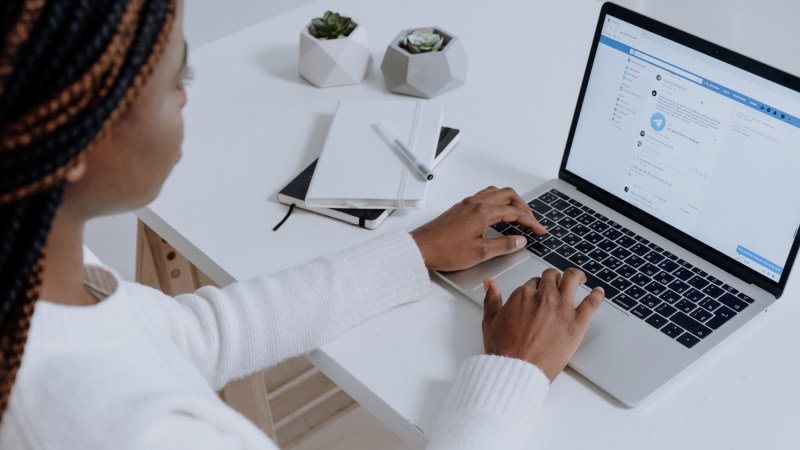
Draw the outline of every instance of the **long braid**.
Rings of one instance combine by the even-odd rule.
[[[63,197],[65,175],[102,136],[120,119],[151,75],[167,43],[175,16],[175,0],[116,0],[99,2],[95,0],[3,0],[0,6],[0,415],[6,410],[16,375],[21,363],[35,305],[40,293],[43,251],[55,213]]]

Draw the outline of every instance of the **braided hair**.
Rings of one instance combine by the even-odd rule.
[[[151,74],[167,43],[176,13],[175,0],[1,0],[0,5],[0,421],[8,404],[10,393],[21,363],[35,304],[39,296],[45,245],[55,213],[63,196],[66,174],[79,163],[85,152],[123,115]]]

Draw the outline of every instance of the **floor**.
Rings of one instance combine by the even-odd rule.
[[[223,3],[216,0],[193,0],[187,3],[185,18],[186,39],[193,49],[293,8],[309,2],[311,0],[233,0]],[[299,450],[374,450],[408,450],[406,445],[366,411],[359,407],[344,415],[322,430],[311,436],[295,448]],[[136,219],[133,213],[98,218],[89,223],[85,232],[85,244],[106,263],[118,271],[124,279],[133,280],[135,275]],[[224,12],[220,10],[224,4]]]

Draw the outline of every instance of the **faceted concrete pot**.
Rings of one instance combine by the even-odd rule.
[[[443,37],[445,42],[441,50],[436,52],[412,54],[400,46],[406,36],[415,29],[403,30],[389,45],[386,51],[381,65],[381,69],[388,88],[391,92],[425,98],[430,98],[462,85],[466,80],[468,68],[468,57],[460,39],[438,27],[430,27]]]
[[[317,87],[328,87],[360,83],[368,74],[372,64],[372,57],[368,46],[366,29],[361,25],[357,25],[355,29],[346,37],[335,39],[317,39],[309,33],[307,25],[300,33],[299,75]]]

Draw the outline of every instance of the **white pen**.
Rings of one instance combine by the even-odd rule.
[[[372,124],[372,127],[378,134],[389,146],[393,148],[401,155],[403,160],[414,170],[418,172],[426,181],[432,180],[434,176],[426,166],[416,158],[414,154],[396,137],[389,131],[385,123],[381,121],[379,121]]]

